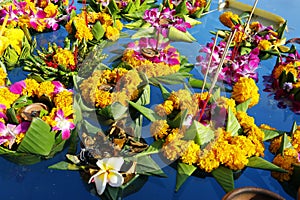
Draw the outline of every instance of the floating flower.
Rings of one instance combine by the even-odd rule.
[[[251,98],[251,100],[249,106],[250,107],[254,106],[255,105],[259,102],[259,98],[260,96],[258,92],[259,89],[258,88],[253,79],[245,77],[241,77],[234,85],[233,87],[232,98],[235,99],[236,102],[241,103]]]
[[[96,187],[97,189],[97,193],[100,195],[104,192],[107,182],[110,186],[115,187],[119,187],[123,184],[124,180],[123,176],[119,173],[120,170],[125,160],[121,157],[112,157],[110,158],[105,158],[101,160],[98,160],[96,164],[100,169],[99,171],[90,178],[89,183],[94,182],[95,182]]]
[[[229,11],[222,13],[219,17],[220,22],[224,25],[230,28],[233,28],[235,25],[235,23],[238,23],[240,19],[238,15],[231,12],[232,11]]]
[[[48,81],[39,83],[33,79],[27,79],[17,82],[11,85],[0,88],[0,98],[2,105],[0,109],[1,137],[0,151],[1,153],[5,152],[7,159],[12,159],[14,162],[28,164],[32,164],[38,162],[43,158],[52,158],[60,149],[53,149],[53,145],[60,145],[63,147],[66,141],[74,131],[75,127],[74,121],[73,98],[73,93],[66,89],[62,89],[61,83]],[[31,141],[39,142],[40,146],[36,148],[29,148],[31,150],[23,150],[28,149],[28,145],[33,146],[37,144]],[[25,153],[23,161],[18,157],[19,152]],[[27,163],[26,156],[32,157]],[[27,141],[23,143],[24,139]]]
[[[72,4],[68,5],[68,1],[45,1],[41,4],[39,1],[33,2],[27,0],[23,1],[18,1],[14,0],[12,5],[10,2],[3,5],[0,11],[0,16],[1,22],[7,14],[8,17],[8,24],[14,27],[18,25],[20,27],[26,26],[28,29],[32,29],[38,32],[42,32],[46,30],[57,30],[59,27],[59,23],[63,21],[71,12],[72,10],[76,9]]]

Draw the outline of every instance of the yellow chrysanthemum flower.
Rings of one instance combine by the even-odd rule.
[[[0,89],[0,100],[1,104],[5,105],[7,109],[10,108],[12,103],[16,101],[19,97],[20,95],[12,93],[7,87],[3,87],[1,88]]]
[[[44,11],[46,13],[46,17],[53,17],[57,15],[58,10],[58,6],[53,4],[53,3],[50,2],[45,8]]]
[[[45,81],[41,83],[40,84],[36,95],[39,97],[43,96],[44,95],[49,97],[50,98],[54,97],[53,96],[53,94],[55,87],[52,83],[51,81]]]
[[[258,92],[259,88],[257,86],[255,82],[252,78],[242,77],[234,84],[233,88],[232,97],[236,102],[241,103],[242,103],[251,98],[251,103],[250,101],[249,107],[251,107],[255,105],[259,102],[259,98],[260,96]]]
[[[230,11],[222,13],[219,17],[220,22],[224,25],[230,28],[234,27],[234,23],[232,21],[238,22],[239,21],[239,17],[238,15],[233,13]]]
[[[267,40],[260,40],[258,46],[259,50],[267,50],[271,49],[272,45],[272,43]]]
[[[198,159],[199,159],[200,151],[200,146],[193,141],[189,141],[187,145],[187,147],[185,151],[181,154],[181,158],[182,162],[187,164],[190,165],[197,163]]]
[[[298,154],[297,150],[290,148],[288,148],[284,150],[284,155],[279,154],[273,159],[273,163],[278,166],[288,171],[288,173],[275,172],[271,172],[271,175],[278,180],[282,182],[285,181],[289,181],[294,170],[293,163],[299,163],[298,158]]]
[[[4,68],[0,68],[0,87],[5,85],[6,84],[7,74],[3,69]]]
[[[111,40],[112,41],[117,41],[115,40],[119,39],[120,35],[120,30],[119,32],[118,28],[110,26],[109,25],[106,29],[105,35],[107,39]]]
[[[64,66],[68,66],[70,65],[74,66],[75,64],[75,58],[73,53],[69,50],[61,48],[58,48],[54,56],[53,55],[53,60],[60,65]]]
[[[150,127],[150,132],[151,134],[156,140],[164,138],[168,135],[168,131],[169,125],[168,125],[166,120],[157,120],[153,122]]]
[[[36,94],[39,87],[39,83],[34,79],[25,79],[24,81],[26,86],[27,87],[23,88],[22,94],[25,95],[29,96],[29,97],[34,95]]]

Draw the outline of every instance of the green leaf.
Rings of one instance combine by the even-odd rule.
[[[160,140],[156,140],[158,141],[153,142],[147,149],[142,152],[135,155],[134,157],[137,158],[142,157],[148,155],[155,154],[160,152],[163,144],[164,142]]]
[[[294,121],[292,128],[290,132],[290,134],[292,137],[295,131],[296,131],[298,127],[296,121]]]
[[[246,166],[254,168],[257,168],[261,169],[274,171],[281,172],[285,172],[287,171],[270,162],[260,157],[254,156],[249,158],[248,159],[248,164]]]
[[[193,165],[189,165],[184,163],[179,162],[177,165],[177,169],[176,182],[176,187],[175,191],[178,191],[183,184],[187,179],[189,177],[190,177],[197,168]]]
[[[7,149],[0,146],[0,155],[5,159],[11,162],[21,165],[31,165],[39,162],[42,160],[41,157],[42,156],[32,154],[16,152],[17,151],[12,151]]]
[[[59,162],[48,167],[49,169],[62,170],[71,170],[75,171],[84,169],[86,167],[76,165],[74,164],[69,163],[65,161],[60,161],[62,162]]]
[[[140,28],[136,33],[132,35],[131,39],[138,39],[142,37],[150,37],[154,36],[155,32],[155,29],[152,27],[149,27],[145,28]]]
[[[25,136],[18,148],[17,151],[22,152],[29,153],[46,156],[50,153],[55,142],[55,133],[51,132],[51,127],[45,122],[42,119],[38,118],[33,118],[33,119],[28,130],[27,131]]]
[[[290,182],[292,185],[296,186],[297,189],[300,185],[300,164],[298,163],[294,163],[293,166],[294,168],[293,173],[291,177]]]
[[[262,141],[266,141],[272,139],[285,133],[284,131],[272,130],[271,130],[260,128],[264,133],[265,137],[264,135],[264,140]]]
[[[196,39],[188,32],[183,32],[179,30],[174,27],[170,27],[168,35],[168,38],[172,41],[177,41],[190,42],[190,43],[194,41],[196,41]]]
[[[195,26],[196,25],[201,24],[201,22],[192,18],[191,19],[188,15],[184,15],[184,17],[183,15],[184,21],[188,22],[191,26]]]
[[[138,157],[137,159],[136,172],[139,174],[146,175],[151,176],[149,175],[154,175],[162,177],[166,177],[166,175],[163,171],[157,164],[150,156],[141,156],[143,157]]]
[[[176,73],[164,76],[160,76],[149,78],[149,82],[154,85],[158,85],[162,83],[165,84],[173,85],[174,84],[183,84],[181,83],[185,82],[186,78],[190,77],[191,75],[190,73],[182,72],[178,72]]]
[[[145,22],[141,19],[127,24],[126,23],[125,28],[132,29],[136,29],[141,27]]]
[[[164,100],[167,100],[169,98],[170,94],[170,93],[163,85],[159,83],[158,85],[160,89]]]
[[[162,119],[159,115],[158,115],[152,110],[143,106],[138,104],[131,101],[129,101],[129,104],[142,114],[149,120],[152,122],[153,122],[157,120]]]
[[[231,135],[234,136],[238,135],[238,132],[241,127],[237,119],[234,114],[230,108],[229,106],[228,111],[228,117],[226,126],[226,130],[227,132],[231,132]]]
[[[98,41],[103,38],[104,34],[105,34],[105,30],[102,26],[100,22],[101,21],[97,21],[94,25],[92,29],[92,33],[95,39]]]
[[[285,132],[282,137],[281,143],[280,147],[278,151],[279,151],[279,154],[280,152],[283,157],[284,154],[284,150],[287,148],[293,148],[292,144],[291,143],[288,138],[287,134]]]
[[[120,10],[117,5],[115,1],[116,0],[112,0],[110,1],[109,2],[109,3],[107,7],[108,7],[109,13],[113,16],[119,13],[120,11]]]
[[[234,189],[234,181],[233,174],[232,170],[223,166],[219,166],[219,167],[211,172],[213,176],[216,180],[221,186],[224,190],[226,192],[228,192]]]
[[[247,111],[247,110],[249,107],[250,101],[251,103],[251,98],[248,99],[242,103],[236,106],[236,111],[248,112]]]
[[[178,5],[177,5],[175,9],[177,14],[180,14],[178,13],[183,14],[185,15],[189,13],[189,11],[186,5],[186,0],[184,0]]]
[[[214,132],[209,126],[205,126],[199,122],[195,120],[194,120],[192,124],[186,132],[184,139],[194,139],[194,140],[196,144],[198,144],[202,147],[209,143],[214,137]],[[194,138],[193,137],[194,135]]]
[[[6,115],[7,117],[9,122],[16,124],[19,124],[19,122],[16,116],[16,114],[14,108],[9,108],[8,110],[7,108]]]

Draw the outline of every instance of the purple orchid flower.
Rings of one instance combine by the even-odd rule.
[[[22,90],[27,87],[26,86],[26,85],[25,81],[21,80],[23,81],[16,82],[9,87],[10,92],[14,93],[15,94],[22,94]]]
[[[3,122],[0,122],[0,144],[7,142],[9,143],[9,147],[10,149],[15,142],[16,138],[16,136],[21,133],[26,133],[30,125],[30,122],[22,122],[18,125],[10,124],[5,125]]]
[[[63,110],[59,109],[56,113],[55,119],[54,120],[58,123],[51,129],[58,131],[62,131],[62,139],[65,140],[69,138],[71,133],[70,130],[73,130],[75,128],[75,124],[70,121],[69,118],[64,116],[64,114]]]

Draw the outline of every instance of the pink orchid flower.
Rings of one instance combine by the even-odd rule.
[[[55,119],[54,119],[56,122],[56,126],[55,126],[51,129],[57,131],[62,131],[62,139],[65,140],[69,138],[71,133],[72,132],[69,132],[75,128],[75,124],[71,122],[69,117],[65,117],[62,109],[59,109],[56,113]]]
[[[27,132],[28,129],[30,125],[30,122],[22,122],[18,125],[10,124],[5,125],[3,122],[0,122],[0,145],[6,142],[10,143],[8,144],[9,148],[11,148],[14,143],[15,143],[16,137],[18,134]]]

